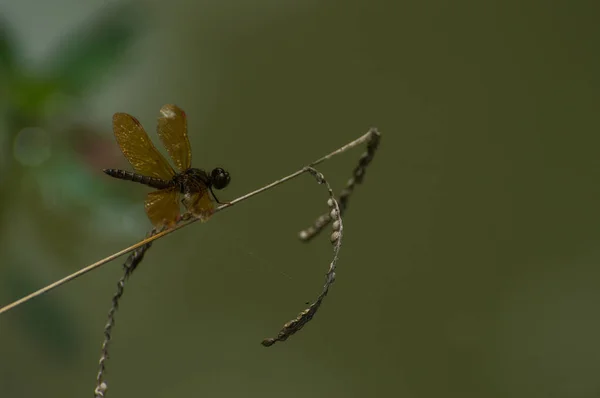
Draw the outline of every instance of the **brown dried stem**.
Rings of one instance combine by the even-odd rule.
[[[333,230],[330,239],[334,247],[334,254],[327,273],[322,291],[314,302],[294,319],[285,324],[276,337],[264,339],[261,345],[268,347],[274,344],[278,341],[284,341],[304,327],[314,316],[321,305],[331,286],[335,280],[335,271],[341,246],[343,231],[343,226],[342,219],[340,215],[341,211],[340,207],[331,187],[322,174],[312,167],[306,167],[305,170],[311,173],[316,179],[319,184],[325,184],[329,194],[329,198],[327,202],[330,209],[329,215],[331,219],[335,220],[333,224]]]
[[[344,214],[348,206],[349,199],[356,185],[362,183],[367,168],[374,156],[380,142],[381,134],[373,127],[369,132],[369,136],[367,142],[367,151],[362,154],[357,165],[353,171],[353,176],[348,180],[345,188],[340,192],[339,199],[340,215]],[[325,213],[318,217],[312,225],[306,229],[299,232],[299,237],[303,242],[308,242],[322,231],[332,220],[329,213]]]
[[[143,259],[146,252],[151,246],[152,241],[132,251],[123,265],[124,273],[117,283],[117,289],[112,299],[111,307],[108,313],[108,319],[105,325],[104,332],[104,338],[101,350],[101,356],[99,362],[99,368],[96,380],[96,386],[94,392],[96,398],[102,398],[106,396],[107,385],[104,380],[104,376],[106,369],[105,363],[108,359],[109,355],[108,351],[110,342],[112,338],[112,329],[115,324],[115,315],[119,305],[119,302],[124,292],[124,286],[126,281]],[[152,236],[161,231],[155,228],[148,233],[148,237]]]

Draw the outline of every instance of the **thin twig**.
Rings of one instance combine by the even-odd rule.
[[[336,266],[339,256],[339,251],[341,247],[343,231],[343,225],[341,215],[341,210],[331,187],[322,174],[312,167],[306,167],[305,170],[311,173],[316,179],[319,184],[326,184],[327,189],[329,194],[329,198],[327,202],[330,209],[329,216],[334,220],[332,233],[330,239],[334,247],[334,254],[325,278],[325,283],[321,292],[317,298],[307,309],[303,311],[294,319],[285,324],[276,337],[264,339],[261,344],[266,347],[272,346],[278,341],[284,341],[304,327],[314,316],[321,305],[331,286],[335,280],[335,272]]]
[[[50,291],[83,275],[102,266],[107,263],[117,258],[149,243],[197,221],[197,217],[184,220],[173,227],[156,234],[145,239],[118,252],[104,258],[45,287],[1,308],[0,313],[1,314],[45,293]],[[308,170],[302,167],[302,169],[249,193],[237,198],[229,203],[221,206],[215,209],[215,213],[223,210],[283,183],[299,176]],[[364,142],[369,140],[374,134],[379,135],[381,134],[373,129],[355,140],[309,164],[311,167],[319,164]]]
[[[347,209],[350,196],[354,190],[355,186],[362,183],[367,167],[371,162],[380,143],[381,134],[374,128],[371,128],[367,146],[367,151],[362,154],[357,165],[353,171],[353,176],[348,180],[345,188],[341,191],[338,199],[341,213],[342,216]],[[322,231],[332,220],[328,212],[318,217],[311,226],[306,229],[299,232],[299,237],[303,242],[308,242]]]
[[[104,338],[101,350],[101,356],[99,362],[99,368],[96,380],[96,386],[94,392],[96,398],[104,398],[107,389],[107,385],[104,379],[106,368],[105,364],[108,359],[109,355],[108,351],[110,342],[112,338],[112,329],[115,324],[115,315],[119,305],[119,302],[124,292],[124,284],[139,264],[143,259],[146,252],[151,246],[152,241],[132,251],[123,265],[124,273],[117,284],[117,290],[112,299],[112,304],[108,314],[108,319],[105,325],[104,332]],[[155,228],[149,232],[148,237],[152,236],[161,231]]]

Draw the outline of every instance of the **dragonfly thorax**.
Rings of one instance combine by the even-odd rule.
[[[190,168],[183,172],[177,174],[173,177],[172,181],[179,189],[181,193],[195,193],[200,192],[211,186],[211,181],[210,177],[204,170],[195,168]]]

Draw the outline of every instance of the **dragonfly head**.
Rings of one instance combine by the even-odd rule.
[[[211,185],[216,189],[220,190],[224,188],[228,185],[230,181],[230,177],[229,173],[222,168],[219,167],[212,170],[210,177]]]

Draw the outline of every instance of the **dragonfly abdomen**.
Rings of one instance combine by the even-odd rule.
[[[104,169],[103,171],[108,175],[112,177],[124,180],[132,181],[146,185],[156,189],[163,189],[171,187],[174,184],[170,181],[166,181],[162,179],[154,177],[147,176],[140,174],[124,170],[116,169]]]

